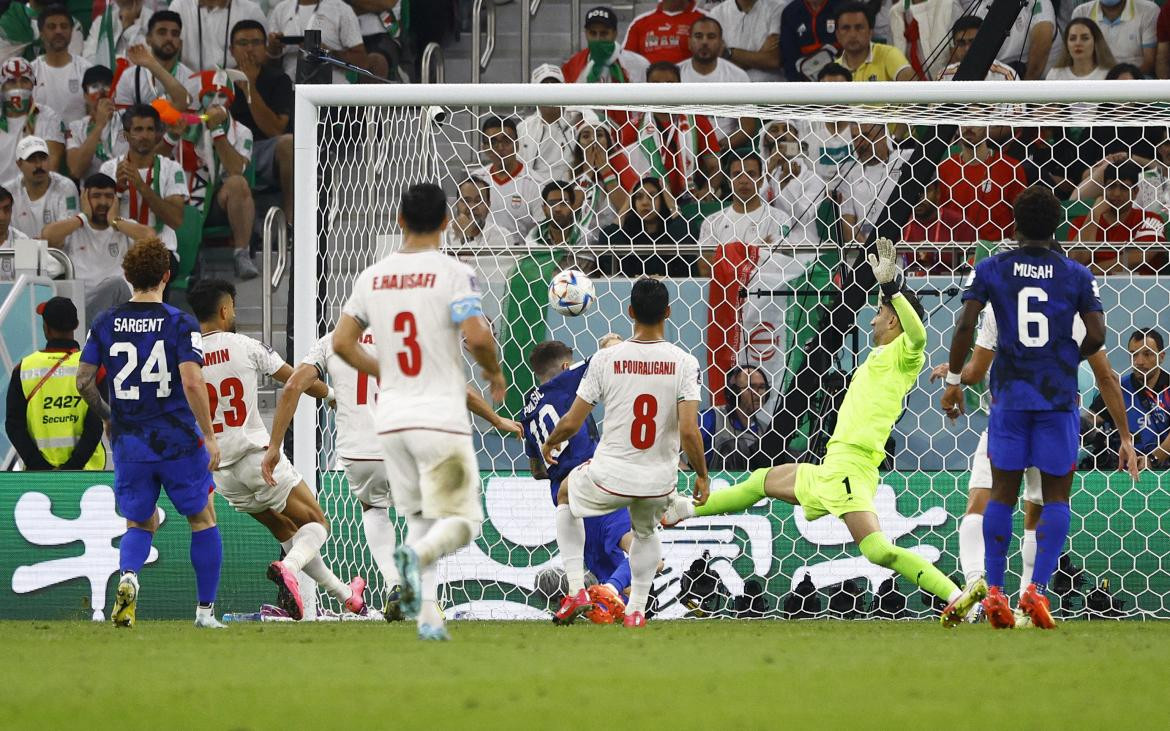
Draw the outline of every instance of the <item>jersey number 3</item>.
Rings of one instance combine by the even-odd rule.
[[[633,405],[633,420],[631,425],[630,440],[631,445],[637,449],[646,450],[653,446],[656,438],[656,424],[655,419],[658,409],[658,404],[653,395],[643,394],[635,398]]]
[[[417,338],[418,333],[416,320],[413,312],[400,312],[394,317],[393,328],[394,332],[403,334],[403,348],[397,355],[397,361],[400,369],[404,376],[415,377],[420,373],[422,364],[421,350]]]
[[[1037,287],[1024,287],[1019,291],[1017,299],[1017,309],[1018,339],[1021,344],[1027,347],[1041,347],[1048,344],[1050,336],[1048,317],[1042,312],[1033,312],[1030,305],[1034,301],[1042,303],[1048,301],[1048,294],[1044,289]]]

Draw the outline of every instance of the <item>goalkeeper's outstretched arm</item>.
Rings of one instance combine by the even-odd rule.
[[[907,344],[912,351],[923,351],[926,344],[926,332],[924,324],[909,300],[900,292],[891,297],[891,304],[898,316],[901,327],[907,339]]]

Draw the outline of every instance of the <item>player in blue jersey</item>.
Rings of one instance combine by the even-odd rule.
[[[556,424],[571,408],[579,385],[588,367],[588,361],[572,365],[572,348],[558,341],[550,340],[536,345],[529,356],[529,363],[539,383],[526,397],[522,420],[526,452],[533,476],[538,479],[549,479],[553,504],[557,505],[557,496],[563,479],[576,467],[592,458],[599,441],[598,428],[591,416],[567,442],[559,454],[557,463],[546,467],[541,454],[541,447]],[[626,508],[608,514],[585,519],[585,564],[600,583],[588,588],[595,607],[605,607],[603,611],[589,614],[594,621],[621,621],[631,577],[626,549],[632,540],[630,516]],[[620,336],[610,335],[602,339],[600,346],[604,347],[621,341]]]
[[[1039,469],[1044,503],[1037,529],[1037,550],[1032,575],[1018,606],[1038,628],[1055,627],[1045,593],[1067,539],[1070,522],[1069,496],[1079,443],[1079,393],[1076,376],[1080,361],[1102,349],[1106,329],[1097,284],[1089,269],[1061,254],[1052,238],[1062,216],[1062,208],[1052,192],[1037,185],[1022,192],[1013,206],[1019,247],[981,261],[970,276],[951,346],[942,408],[952,419],[962,412],[961,369],[972,346],[979,313],[990,304],[998,324],[997,355],[991,369],[992,404],[988,429],[988,455],[991,463],[992,489],[983,520],[986,580],[990,588],[983,607],[993,628],[1010,628],[1016,623],[1004,588],[1007,555],[1011,543],[1013,515],[1024,470],[1032,465]],[[1121,465],[1124,469],[1134,457],[1132,440],[1121,446]],[[1080,314],[1086,332],[1079,346],[1073,335],[1074,318]]]
[[[212,473],[219,461],[219,448],[212,430],[208,394],[202,373],[203,351],[199,325],[191,315],[162,302],[163,290],[169,280],[170,254],[156,238],[135,243],[123,258],[123,271],[134,292],[129,302],[101,313],[93,322],[78,368],[77,387],[91,408],[105,421],[112,440],[116,505],[128,523],[119,545],[121,575],[112,617],[115,626],[130,627],[134,625],[139,584],[138,575],[150,552],[153,535],[159,524],[156,508],[161,486],[180,513],[187,517],[192,532],[190,555],[196,578],[198,603],[195,623],[196,627],[223,628],[213,615],[222,559],[222,546],[210,494],[214,486]],[[108,374],[110,404],[106,404],[94,381],[99,368],[104,368]]]

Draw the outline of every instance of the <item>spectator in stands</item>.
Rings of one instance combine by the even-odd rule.
[[[1156,77],[1160,79],[1170,78],[1170,12],[1164,2],[1157,17],[1156,26],[1156,48],[1155,65]]]
[[[711,261],[719,248],[728,245],[772,247],[780,245],[786,241],[789,225],[787,218],[777,209],[767,205],[763,197],[764,175],[762,159],[754,153],[740,153],[732,151],[725,154],[723,165],[731,187],[730,205],[706,218],[702,224],[698,242],[706,260]]]
[[[567,180],[571,177],[572,151],[575,145],[575,118],[581,116],[560,106],[539,106],[535,112],[521,120],[517,127],[519,148],[518,157],[535,180],[542,184],[551,180]],[[564,83],[564,77],[560,67],[544,63],[533,71],[531,79],[533,84],[554,83]]]
[[[127,50],[127,57],[131,64],[120,75],[114,95],[114,102],[120,108],[151,103],[155,98],[166,97],[179,110],[197,107],[200,82],[194,71],[180,60],[182,45],[182,19],[178,13],[168,10],[161,10],[154,13],[148,21],[146,43],[132,46]]]
[[[904,140],[900,146],[892,139],[887,124],[863,122],[858,124],[853,137],[854,150],[861,176],[860,184],[849,186],[843,193],[845,201],[842,205],[843,212],[852,209],[857,218],[854,234],[854,241],[865,241],[871,229],[878,225],[881,215],[892,198],[903,176],[912,172],[911,166],[923,151],[913,139]]]
[[[761,369],[750,366],[735,366],[729,371],[726,378],[724,405],[709,408],[700,415],[700,424],[708,470],[722,471],[746,471],[769,467],[773,462],[761,449],[761,439],[771,425],[771,415],[768,409],[772,401],[771,387],[766,373]]]
[[[472,172],[490,185],[489,204],[493,221],[511,237],[522,239],[540,218],[538,204],[541,188],[517,156],[517,124],[515,118],[487,115],[481,123],[482,145],[480,150],[489,164]]]
[[[696,0],[661,0],[654,9],[634,18],[627,30],[623,48],[644,57],[649,63],[663,61],[681,65],[690,55],[689,40],[694,22],[706,16],[696,8]]]
[[[573,178],[581,198],[577,205],[579,222],[589,233],[594,234],[617,220],[618,215],[626,209],[629,199],[629,194],[638,183],[638,175],[632,167],[626,155],[614,142],[610,127],[603,123],[583,120],[578,127],[575,148],[573,154]]]
[[[322,31],[321,40],[322,46],[347,63],[367,70],[382,78],[389,72],[383,55],[367,55],[357,16],[352,7],[341,0],[283,0],[271,10],[266,25],[270,32],[268,51],[270,57],[281,57],[285,74],[291,79],[295,78],[300,46],[284,44],[281,39],[285,36],[303,36],[305,29],[317,29]],[[345,70],[333,67],[332,78],[334,84],[348,83]]]
[[[8,437],[24,464],[25,471],[67,470],[101,470],[106,468],[105,452],[101,444],[104,428],[103,422],[78,393],[76,383],[76,372],[80,359],[80,346],[74,336],[79,324],[76,306],[66,297],[53,297],[36,308],[42,319],[46,346],[26,356],[14,367],[8,389],[5,424]]]
[[[948,62],[948,56],[943,50],[952,39],[954,23],[963,15],[963,5],[957,0],[919,0],[915,2],[898,2],[893,4],[890,13],[890,24],[891,30],[890,43],[908,59],[918,81],[937,79]]]
[[[567,83],[617,83],[640,82],[645,79],[649,63],[645,58],[634,52],[618,48],[617,41],[618,23],[616,13],[608,7],[599,6],[591,9],[586,13],[584,26],[587,46],[567,60],[562,66],[563,77]],[[608,110],[606,114],[611,126],[616,132],[617,142],[623,146],[632,143],[636,137],[636,127],[629,113],[621,110]]]
[[[691,57],[679,65],[680,79],[682,83],[705,82],[747,82],[751,80],[747,73],[730,61],[721,57],[723,47],[722,28],[715,18],[703,17],[692,24],[689,42]],[[749,117],[718,117],[713,120],[717,140],[721,149],[729,149],[752,144],[759,129],[759,120]]]
[[[691,177],[686,194],[676,199],[676,203],[679,215],[687,222],[691,236],[697,240],[702,224],[706,217],[722,209],[729,194],[729,186],[718,156],[713,153],[707,153],[699,156],[695,172]]]
[[[120,194],[120,206],[119,217],[147,225],[152,228],[165,247],[171,252],[172,277],[178,266],[176,229],[182,225],[189,192],[186,175],[181,165],[173,159],[159,155],[156,151],[163,139],[163,127],[157,111],[150,106],[140,105],[126,110],[121,117],[124,134],[128,144],[127,152],[103,163],[99,171],[115,180]]]
[[[81,201],[81,213],[62,218],[45,226],[41,234],[51,247],[59,248],[69,256],[74,268],[74,278],[84,283],[87,316],[91,321],[98,313],[129,300],[132,293],[126,283],[122,269],[122,260],[132,243],[154,237],[156,233],[149,226],[121,218],[118,214],[118,199],[115,180],[99,172],[84,180]]]
[[[505,247],[509,242],[507,234],[491,220],[488,202],[490,195],[490,187],[481,177],[471,175],[458,185],[458,196],[454,208],[455,214],[450,224],[444,231],[443,248],[450,251],[471,250],[484,247]]]
[[[855,242],[858,217],[850,190],[862,181],[860,164],[853,160],[849,163],[849,174],[827,180],[818,175],[814,166],[804,154],[795,124],[783,122],[772,122],[766,130],[763,145],[768,173],[766,198],[790,221],[791,230],[787,240],[795,246],[814,246],[820,244],[822,239],[818,226],[823,208],[828,204],[833,213],[826,218],[830,240],[841,244]]]
[[[780,41],[782,4],[777,0],[725,0],[707,13],[721,23],[724,44],[723,57],[739,66],[747,72],[752,81],[784,81],[781,64],[781,45]]]
[[[26,137],[18,144],[16,157],[21,178],[13,190],[14,201],[12,222],[17,228],[39,238],[45,225],[78,213],[78,190],[70,179],[49,169],[48,148],[44,140],[37,137]]]
[[[1126,404],[1127,418],[1137,452],[1146,459],[1145,468],[1164,469],[1170,466],[1170,375],[1162,367],[1165,357],[1165,341],[1161,332],[1153,328],[1139,328],[1131,334],[1127,346],[1134,368],[1119,379]],[[1112,431],[1116,429],[1105,406],[1103,398],[1098,394],[1088,408],[1093,427]],[[1098,464],[1098,468],[1105,468],[1104,464]],[[1115,453],[1117,445],[1112,445]]]
[[[402,29],[401,12],[409,12],[409,3],[404,1],[402,9],[398,7],[398,0],[346,0],[356,13],[365,49],[368,55],[381,57],[369,59],[369,68],[375,74],[394,80],[398,77],[400,64],[403,56],[402,42],[400,37]]]
[[[0,186],[0,249],[14,247],[14,240],[28,238],[28,235],[11,225],[13,210],[14,199],[11,193],[7,188]]]
[[[1159,12],[1158,6],[1149,0],[1092,0],[1076,6],[1071,14],[1073,18],[1085,17],[1095,22],[1113,55],[1119,63],[1128,63],[1139,67],[1142,74],[1154,74],[1157,40],[1156,34]]]
[[[575,261],[577,266],[587,272],[595,270],[596,258],[586,250],[585,232],[577,221],[573,184],[563,181],[550,181],[543,186],[540,195],[543,206],[543,221],[530,230],[525,240],[525,245],[532,249],[547,249],[563,251],[568,260]]]
[[[1060,56],[1046,76],[1047,80],[1104,80],[1116,63],[1108,43],[1096,23],[1084,16],[1073,19],[1065,30]]]
[[[664,275],[674,277],[690,276],[693,258],[678,254],[678,248],[693,245],[688,223],[677,214],[674,199],[658,177],[645,177],[632,194],[629,208],[622,216],[620,222],[609,225],[602,231],[601,246],[612,255],[614,262],[602,262],[602,269],[608,273],[631,277],[647,275]]]
[[[66,163],[70,176],[76,179],[83,179],[97,172],[105,161],[125,153],[127,146],[111,95],[114,74],[106,66],[96,65],[87,69],[82,81],[82,88],[86,102],[86,116],[68,125],[66,132]]]
[[[972,15],[964,15],[957,19],[951,29],[951,52],[948,64],[939,75],[939,80],[953,80],[959,65],[964,59],[975,39],[983,22],[980,17]],[[1019,76],[1013,67],[1001,61],[996,58],[989,69],[986,78],[988,80],[1018,80]]]
[[[0,91],[3,95],[4,119],[0,127],[0,181],[8,181],[20,174],[16,166],[16,148],[22,138],[35,135],[45,140],[49,148],[50,162],[49,170],[58,170],[64,155],[64,143],[63,124],[56,111],[33,102],[33,91],[35,81],[30,64],[22,58],[14,57],[4,62],[0,69]]]
[[[1029,4],[1018,14],[997,55],[998,59],[1013,67],[1021,78],[1029,80],[1044,79],[1052,45],[1058,36],[1054,9],[1050,0],[1030,0]],[[995,0],[977,0],[974,9],[964,2],[965,12],[985,18]]]
[[[913,257],[904,256],[904,265],[907,269],[927,274],[954,274],[957,263],[965,260],[962,250],[956,251],[951,244],[955,242],[969,242],[977,239],[975,229],[962,217],[962,211],[955,207],[941,208],[939,204],[941,183],[933,181],[924,188],[923,197],[913,206],[911,218],[902,226],[901,241],[911,246]]]
[[[236,92],[230,108],[232,118],[249,129],[253,137],[252,160],[257,189],[274,185],[282,192],[282,206],[287,222],[292,223],[294,206],[292,117],[294,104],[294,90],[291,80],[275,66],[265,63],[265,27],[254,20],[242,20],[232,27],[231,52],[239,70],[247,81],[236,80]]]
[[[60,0],[27,0],[26,4],[21,7],[26,8],[19,16],[10,18],[15,22],[18,18],[27,20],[33,41],[24,49],[23,58],[30,61],[45,50],[37,19],[51,7],[62,4]],[[76,55],[83,55],[85,34],[84,29],[76,19],[72,20],[73,33],[69,48],[70,53]],[[20,32],[19,28],[14,28],[19,37],[25,38]],[[13,12],[10,6],[9,13]]]
[[[837,9],[845,0],[795,0],[784,5],[780,20],[780,46],[783,56],[784,73],[788,81],[815,81],[824,66],[834,61],[837,54],[835,29]]]
[[[198,71],[219,68],[235,68],[235,61],[230,52],[230,28],[239,21],[249,19],[264,23],[265,17],[260,5],[252,0],[174,0],[168,8],[180,15],[182,30],[181,60],[188,67]]]
[[[1157,213],[1139,208],[1134,203],[1138,182],[1142,175],[1142,166],[1136,161],[1126,159],[1106,164],[1103,175],[1103,194],[1095,201],[1089,214],[1074,219],[1069,229],[1069,240],[1075,244],[1094,243],[1115,245],[1091,249],[1073,248],[1069,253],[1070,257],[1090,267],[1095,273],[1102,274],[1125,271],[1141,274],[1155,274],[1166,262],[1164,223]]]
[[[74,21],[66,8],[61,5],[53,5],[43,11],[36,19],[44,45],[44,53],[36,58],[31,65],[36,84],[33,90],[33,99],[40,106],[52,108],[65,124],[81,118],[85,113],[84,97],[81,90],[81,84],[84,71],[93,64],[81,56],[70,52]]]
[[[907,81],[915,79],[915,72],[904,55],[896,47],[872,41],[872,22],[867,5],[860,2],[849,2],[837,7],[836,35],[837,43],[843,51],[836,61],[852,72],[854,81]]]
[[[959,151],[941,162],[938,168],[940,217],[950,221],[952,216],[969,223],[978,239],[994,243],[1011,237],[1013,230],[1013,202],[1027,184],[1024,167],[1020,162],[997,149],[988,136],[988,128],[981,126],[962,126],[957,140]],[[965,234],[968,229],[964,227],[953,231],[955,241],[963,241],[958,236]]]
[[[144,13],[144,0],[107,0],[105,10],[94,18],[85,39],[82,56],[91,62],[114,69],[117,58],[125,57],[129,48],[146,42],[148,14]]]
[[[708,152],[719,152],[720,146],[714,124],[708,116],[654,112],[642,115],[637,142],[628,148],[629,164],[640,178],[649,174],[663,179],[674,196],[682,195],[695,168],[698,156]],[[679,83],[681,78],[678,66],[667,62],[652,64],[647,73],[648,83]]]

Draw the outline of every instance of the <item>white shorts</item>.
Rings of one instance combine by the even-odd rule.
[[[582,518],[605,515],[625,507],[629,509],[632,529],[637,536],[647,538],[657,529],[674,493],[657,496],[640,496],[624,495],[608,490],[594,481],[589,472],[589,463],[587,462],[572,470],[567,477],[569,505],[571,513],[576,517]]]
[[[214,471],[215,490],[225,498],[234,509],[241,512],[253,514],[271,510],[278,513],[284,510],[289,494],[303,479],[283,453],[273,472],[276,486],[266,484],[261,472],[261,464],[265,450],[256,450],[250,452],[230,466]]]
[[[985,429],[981,435],[976,451],[971,460],[971,472],[968,485],[969,491],[975,489],[991,489],[992,483],[991,465],[988,455],[988,434]],[[1029,467],[1024,472],[1024,500],[1037,505],[1043,505],[1040,471],[1035,467]]]
[[[383,434],[379,437],[385,459],[385,471],[397,512],[405,516],[421,514],[425,518],[464,517],[478,527],[483,521],[479,472],[471,436],[421,429],[410,429]]]
[[[363,504],[384,509],[393,505],[389,482],[386,476],[386,469],[383,459],[355,459],[339,458],[339,462],[345,473],[351,494]]]

